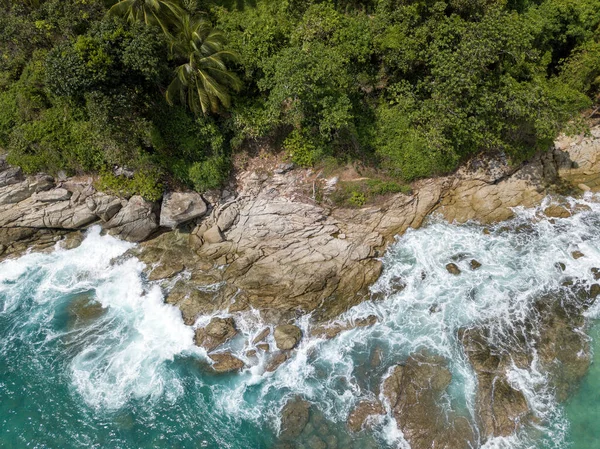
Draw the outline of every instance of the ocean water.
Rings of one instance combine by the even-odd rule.
[[[566,219],[547,220],[538,209],[518,209],[516,219],[488,229],[474,223],[456,226],[433,218],[427,226],[401,236],[384,257],[384,274],[372,289],[384,295],[384,299],[361,303],[339,319],[350,321],[376,314],[379,321],[374,326],[346,331],[330,341],[305,337],[291,358],[274,373],[264,373],[265,357],[252,360],[244,356],[254,336],[265,327],[255,310],[234,315],[241,333],[226,346],[250,365],[241,373],[219,375],[209,372],[207,353],[193,344],[193,329],[184,325],[178,310],[164,303],[161,288],[145,281],[141,261],[116,259],[132,246],[91,229],[80,248],[33,254],[0,263],[0,448],[272,448],[278,444],[280,410],[288,399],[300,395],[312,403],[310,423],[295,443],[298,448],[356,449],[409,447],[390,415],[378,421],[373,432],[350,436],[344,423],[353,406],[362,399],[376,397],[387,371],[415,351],[426,349],[447,358],[453,377],[447,401],[472,420],[476,380],[456,338],[457,329],[487,322],[506,329],[525,316],[536,298],[549,291],[559,291],[566,276],[593,283],[592,267],[600,267],[600,204],[590,196],[576,201],[591,208]],[[595,361],[574,396],[565,404],[557,403],[544,374],[537,366],[509,372],[510,383],[522,390],[540,423],[536,429],[486,442],[485,449],[600,448],[600,325],[600,303],[587,310],[589,326],[582,330],[590,335]],[[459,276],[450,275],[444,266],[455,259],[462,272]],[[309,335],[310,317],[300,317],[297,324]],[[482,264],[480,270],[470,270],[468,264],[472,257]],[[575,260],[570,253],[578,249],[586,256]],[[200,317],[196,326],[204,325],[211,316]],[[556,268],[557,261],[566,264],[564,273]],[[407,286],[402,290],[393,287],[401,280]]]

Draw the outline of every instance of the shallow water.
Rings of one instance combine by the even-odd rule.
[[[277,440],[280,410],[289,398],[300,395],[312,402],[311,421],[297,443],[304,448],[319,441],[330,449],[409,447],[390,416],[380,421],[373,434],[349,435],[345,429],[346,415],[361,398],[374,398],[388,369],[423,347],[447,358],[453,375],[449,403],[472,418],[475,379],[455,335],[459,328],[492,321],[500,332],[527,315],[534,300],[547,291],[560,291],[566,276],[593,282],[591,267],[600,267],[600,204],[582,200],[593,209],[553,223],[541,217],[538,209],[520,210],[514,221],[488,230],[475,224],[457,226],[434,220],[421,230],[406,232],[384,257],[385,272],[373,289],[384,293],[385,299],[361,304],[347,312],[343,319],[352,320],[374,314],[380,319],[377,325],[345,332],[332,340],[304,339],[293,357],[272,374],[264,373],[263,355],[257,361],[245,358],[248,343],[264,326],[254,311],[234,316],[241,332],[227,347],[252,366],[239,374],[213,375],[206,368],[206,353],[193,345],[193,329],[184,325],[177,309],[163,303],[163,291],[143,279],[141,263],[134,259],[110,263],[132,246],[92,229],[81,247],[68,251],[59,249],[49,254],[29,254],[0,265],[0,447],[77,448],[91,447],[114,448],[162,447],[199,448],[272,448]],[[485,448],[600,448],[597,422],[600,417],[600,371],[596,362],[574,397],[565,406],[557,404],[546,382],[546,374],[532,368],[510,372],[511,382],[525,392],[529,403],[542,424],[538,429],[487,442]],[[454,260],[463,272],[458,276],[449,275],[444,266]],[[297,321],[308,336],[311,321],[305,316]],[[591,321],[600,316],[599,304],[587,311]],[[600,332],[596,326],[591,332],[595,346],[599,346]],[[477,271],[469,268],[471,258],[483,264]],[[576,249],[586,256],[576,260],[570,255]],[[564,273],[556,267],[556,261],[566,264]],[[204,325],[211,317],[201,317],[196,325]],[[407,286],[399,292],[394,286],[400,281]]]

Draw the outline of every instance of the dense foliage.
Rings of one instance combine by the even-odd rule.
[[[228,175],[231,154],[250,140],[261,138],[277,142],[297,165],[314,166],[325,160],[362,160],[399,181],[451,171],[462,160],[478,152],[503,152],[515,163],[549,147],[557,134],[582,110],[597,102],[600,89],[600,0],[280,0],[1,0],[0,33],[0,147],[8,151],[10,161],[30,172],[100,173],[105,187],[158,198],[164,182],[183,184],[201,191],[219,186]],[[133,179],[114,175],[115,165],[135,171]]]

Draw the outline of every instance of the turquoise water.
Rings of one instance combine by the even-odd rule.
[[[15,448],[271,448],[277,444],[280,410],[290,397],[301,395],[312,403],[311,424],[295,443],[297,448],[321,447],[329,449],[407,448],[407,444],[390,415],[377,422],[373,434],[349,435],[345,428],[346,417],[358,400],[375,397],[388,370],[412,352],[425,348],[448,358],[453,376],[448,404],[472,419],[475,381],[455,334],[459,328],[492,320],[501,330],[526,315],[534,299],[544,292],[561,289],[566,276],[592,282],[591,267],[600,267],[600,206],[589,201],[593,210],[553,222],[540,218],[537,210],[521,210],[514,222],[491,229],[489,234],[476,224],[456,226],[433,220],[427,227],[404,234],[384,257],[385,272],[373,289],[384,292],[385,300],[361,303],[341,318],[351,320],[374,314],[380,319],[377,325],[345,332],[331,341],[305,338],[291,359],[272,374],[264,373],[265,359],[249,360],[244,355],[253,336],[265,327],[255,310],[233,316],[241,332],[227,347],[251,366],[240,374],[216,375],[207,370],[207,354],[193,345],[193,329],[184,325],[177,310],[163,303],[163,291],[143,279],[143,265],[135,259],[110,263],[132,246],[92,229],[81,247],[68,251],[60,249],[48,254],[30,254],[0,264],[0,447]],[[597,448],[599,410],[600,373],[596,362],[578,392],[564,407],[555,401],[542,373],[534,368],[510,372],[511,383],[524,391],[531,407],[540,420],[540,429],[486,442],[485,448]],[[460,276],[449,275],[444,266],[454,258],[463,272]],[[297,322],[308,336],[311,324],[307,316]],[[471,257],[483,264],[476,272],[467,267]],[[577,248],[586,256],[575,261],[569,254]],[[401,292],[393,289],[399,277],[407,285]],[[600,316],[598,304],[588,312],[591,318]],[[555,268],[559,260],[567,266],[563,273]],[[600,341],[598,327],[591,332],[595,342]],[[196,325],[201,325],[212,317],[201,317]]]

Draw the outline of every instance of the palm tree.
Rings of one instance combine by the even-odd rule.
[[[217,113],[222,105],[225,109],[230,106],[231,98],[229,94],[230,89],[238,91],[242,85],[240,79],[227,68],[226,61],[237,61],[237,55],[233,52],[225,49],[225,38],[223,33],[214,29],[206,19],[198,17],[192,17],[186,14],[181,19],[178,25],[177,32],[171,43],[171,50],[176,59],[180,58],[182,62],[175,70],[176,76],[167,88],[166,95],[167,102],[171,105],[177,100],[186,105],[196,114]]]
[[[148,25],[159,25],[165,34],[169,35],[168,28],[169,24],[173,23],[183,15],[183,10],[177,0],[120,0],[110,8],[109,14],[125,17],[128,21],[133,22],[142,21]]]

